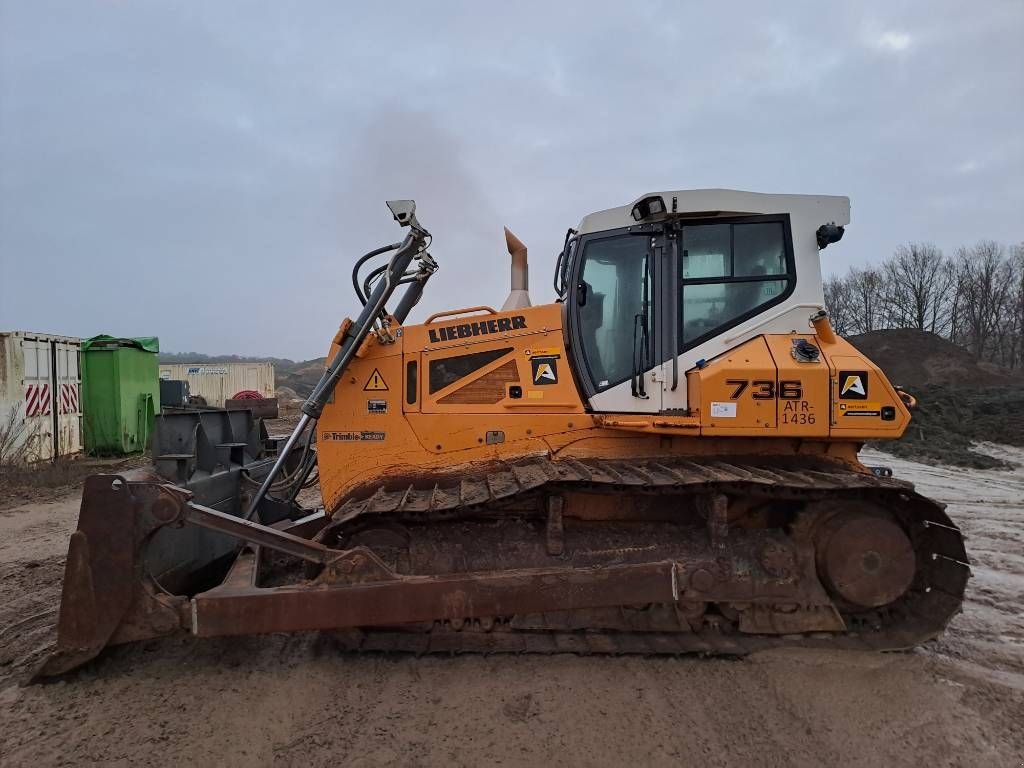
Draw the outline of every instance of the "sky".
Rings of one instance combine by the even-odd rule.
[[[627,203],[649,190],[719,187],[781,193],[849,195],[853,218],[844,240],[821,254],[827,275],[880,260],[906,241],[931,241],[948,251],[986,237],[1011,244],[1024,236],[1024,2],[694,3],[262,2],[65,2],[0,0],[0,330],[32,330],[73,335],[158,335],[165,351],[309,358],[324,355],[341,319],[359,309],[350,282],[351,265],[363,252],[401,237],[383,201],[414,197],[440,267],[411,321],[441,309],[504,302],[510,274],[501,230],[505,224],[529,247],[533,302],[552,301],[551,274],[566,231],[589,212]]]

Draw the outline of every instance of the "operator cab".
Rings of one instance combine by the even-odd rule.
[[[574,359],[579,386],[597,412],[655,412],[687,409],[685,371],[759,334],[806,330],[808,317],[823,306],[818,250],[839,239],[849,219],[849,200],[844,197],[763,194],[725,190],[697,190],[648,194],[630,205],[589,215],[570,234],[559,259],[556,284],[565,312],[566,343]]]

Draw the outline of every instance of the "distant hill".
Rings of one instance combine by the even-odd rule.
[[[1019,373],[979,360],[967,350],[933,333],[911,329],[890,329],[847,337],[848,341],[880,367],[894,384],[910,388],[923,385],[983,387],[1022,384],[1022,378]]]
[[[260,356],[220,355],[209,355],[191,352],[178,353],[168,352],[159,352],[159,362],[169,364],[198,363],[220,364],[231,363],[264,362],[274,363],[275,369],[289,370],[295,366],[296,362],[290,359]]]
[[[326,360],[324,357],[312,360],[293,363],[289,368],[280,370],[275,367],[275,379],[277,387],[287,387],[293,390],[298,395],[302,397],[308,396],[319,380],[323,372]]]

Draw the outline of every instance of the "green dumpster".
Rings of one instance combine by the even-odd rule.
[[[158,338],[122,338],[100,335],[81,342],[82,400],[86,451],[93,455],[123,455],[143,451],[148,446],[156,413],[160,411],[159,399]]]

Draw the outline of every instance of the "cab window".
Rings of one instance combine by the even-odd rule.
[[[788,217],[758,217],[738,222],[688,225],[683,227],[679,274],[681,281],[679,352],[691,348],[783,300],[791,292],[794,282],[791,247],[788,235]]]
[[[644,288],[648,238],[629,235],[592,240],[585,245],[576,298],[584,357],[596,389],[602,390],[626,380],[633,374],[634,330],[637,316],[645,312],[645,295]]]

